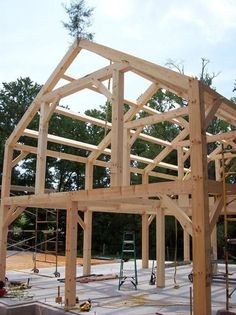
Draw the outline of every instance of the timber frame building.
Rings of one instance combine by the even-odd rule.
[[[157,287],[165,287],[165,232],[164,223],[165,215],[174,215],[183,228],[184,238],[184,260],[190,260],[189,240],[192,236],[193,284],[193,310],[195,315],[211,315],[211,250],[215,251],[215,228],[218,218],[222,211],[224,202],[224,191],[231,197],[236,194],[236,185],[228,184],[223,188],[221,156],[222,147],[235,149],[236,130],[218,134],[207,133],[207,128],[215,117],[228,123],[236,128],[236,105],[195,79],[130,55],[87,40],[76,40],[49,78],[6,142],[2,186],[0,221],[0,278],[5,279],[7,237],[8,227],[27,207],[65,209],[67,213],[65,289],[65,306],[69,309],[75,305],[76,297],[76,284],[77,224],[81,225],[84,231],[83,250],[84,274],[90,273],[92,218],[93,212],[109,212],[134,213],[142,217],[142,266],[148,268],[149,248],[149,224],[156,216],[157,250]],[[45,193],[45,185],[46,161],[47,157],[63,159],[84,164],[86,172],[85,183],[85,190],[65,192]],[[51,116],[55,113],[101,127],[108,130],[102,141],[96,145],[73,139],[67,139],[57,135],[49,134],[48,129]],[[80,92],[85,89],[100,94],[111,103],[112,113],[111,123],[69,110],[58,105],[67,96]],[[30,154],[35,154],[37,158],[35,181],[35,190],[33,194],[22,196],[10,196],[12,170]],[[97,55],[106,61],[106,66],[98,69],[84,76],[70,75],[70,68],[83,51]],[[149,106],[149,99],[160,89],[172,92],[185,100],[185,105],[165,112],[159,112]],[[163,140],[147,134],[142,130],[147,126],[167,122],[179,126],[179,134],[171,141]],[[130,72],[144,79],[149,84],[136,101],[125,99],[126,77]],[[137,139],[161,147],[160,154],[151,158],[132,154],[131,149]],[[110,169],[110,188],[93,189],[93,171],[95,166]],[[86,150],[89,154],[85,157],[47,149],[49,142]],[[40,114],[39,130],[29,129],[29,124],[35,116]],[[142,177],[142,183],[138,185],[131,185],[130,180],[132,172]],[[22,136],[37,139],[35,146],[26,145],[19,140]],[[215,164],[215,179],[208,179],[208,163]],[[176,150],[177,164],[169,164],[166,159],[173,150]],[[225,153],[226,161],[230,162],[234,155],[231,151]],[[214,150],[207,152],[208,143],[214,143]],[[84,219],[79,215],[78,210],[84,212]],[[106,87],[109,79],[111,83],[111,88]],[[105,154],[110,159],[101,159]],[[163,170],[172,170],[171,175]],[[146,113],[142,117],[139,113]]]

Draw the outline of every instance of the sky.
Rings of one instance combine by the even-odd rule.
[[[232,92],[236,76],[236,0],[108,0],[86,0],[86,4],[90,7],[94,7],[91,30],[95,34],[94,41],[101,44],[123,51],[164,66],[171,58],[175,63],[184,65],[185,74],[192,76],[198,76],[201,70],[201,58],[209,59],[208,72],[218,74],[213,83],[218,92],[229,98],[236,94]],[[69,4],[70,0],[0,0],[0,83],[14,81],[20,77],[30,77],[33,81],[41,84],[45,83],[52,72],[64,55],[73,41],[68,32],[63,26],[62,21],[68,21],[68,17],[62,4]],[[84,96],[75,108],[78,111],[82,112],[86,109],[95,107],[95,98],[88,99]],[[84,59],[83,64],[89,61]],[[98,98],[98,103],[103,101]]]

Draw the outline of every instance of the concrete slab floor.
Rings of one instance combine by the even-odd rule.
[[[129,315],[133,314],[138,315],[179,314],[184,315],[190,314],[190,288],[192,285],[188,279],[188,275],[191,271],[191,265],[186,265],[177,267],[176,281],[179,289],[175,288],[174,277],[174,267],[166,268],[166,284],[165,288],[157,288],[153,285],[149,284],[151,273],[151,262],[149,263],[150,269],[141,269],[141,261],[137,261],[138,271],[138,285],[136,291],[129,280],[118,291],[118,279],[105,280],[86,283],[81,283],[77,282],[77,293],[80,303],[90,298],[92,302],[92,308],[88,313],[95,315],[121,314],[122,313]],[[64,277],[65,271],[64,267],[58,267],[61,277],[56,279],[53,273],[56,270],[52,268],[44,268],[39,270],[39,274],[35,274],[30,270],[16,270],[8,272],[7,276],[10,281],[26,281],[29,277],[31,288],[26,290],[21,291],[13,297],[1,298],[0,303],[7,305],[16,305],[33,301],[41,302],[61,309],[65,308],[63,304],[57,304],[55,301],[59,286],[61,295],[64,301],[64,283],[57,280]],[[218,281],[212,281],[212,315],[216,314],[217,310],[225,309],[225,283]],[[120,262],[108,264],[92,266],[91,274],[119,274],[120,266]],[[236,312],[236,292],[234,292],[230,300],[230,311]],[[133,261],[125,262],[126,275],[131,275],[133,268]],[[230,265],[229,270],[232,278],[236,272],[236,266]],[[82,276],[82,267],[77,265],[77,276]],[[79,308],[70,310],[70,314],[80,314]],[[224,265],[218,265],[218,272],[224,272]],[[236,281],[234,285],[230,285],[230,293],[236,286]]]

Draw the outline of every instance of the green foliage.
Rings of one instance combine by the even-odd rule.
[[[3,162],[4,150],[5,142],[12,132],[21,118],[32,102],[38,93],[41,87],[39,84],[35,83],[28,77],[24,78],[19,78],[15,81],[8,83],[4,82],[2,83],[3,87],[0,91],[0,174],[2,174]],[[31,123],[31,127],[37,124],[36,119]],[[21,138],[21,141],[25,142],[25,139]],[[13,181],[16,182],[16,175]]]
[[[75,38],[80,39],[85,39],[92,40],[94,36],[94,34],[87,31],[87,27],[91,26],[91,17],[93,13],[94,8],[87,8],[84,0],[72,0],[69,6],[64,5],[65,10],[68,15],[69,21],[70,22],[63,22],[64,27],[69,31],[69,35]]]

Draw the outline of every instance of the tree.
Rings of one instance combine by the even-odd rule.
[[[87,28],[91,26],[91,17],[93,13],[94,8],[87,8],[84,0],[75,0],[71,2],[69,6],[64,5],[65,10],[68,15],[69,19],[69,22],[63,22],[64,27],[69,31],[69,35],[75,38],[80,39],[84,39],[93,40],[94,34],[90,32],[87,31]]]
[[[0,91],[0,178],[2,173],[5,142],[10,135],[25,112],[38,93],[41,88],[39,84],[35,83],[28,77],[24,78],[19,78],[15,81],[7,83],[5,82],[2,83],[3,87]],[[37,123],[35,120],[31,125]],[[17,177],[13,177],[13,181],[15,178],[15,182]]]

